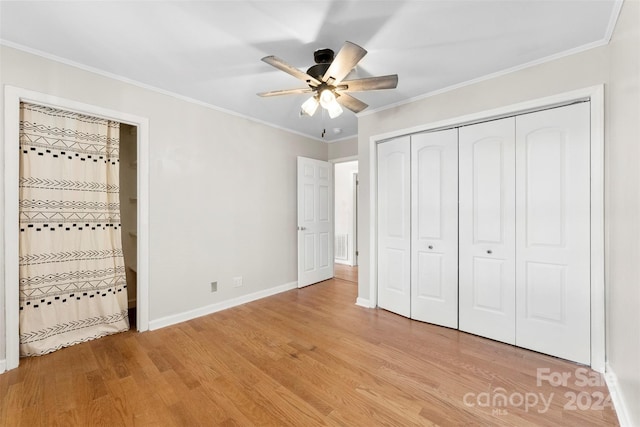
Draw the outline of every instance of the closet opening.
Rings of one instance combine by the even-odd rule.
[[[120,249],[120,257],[127,251],[127,266],[119,268],[133,286],[129,289],[121,289],[125,298],[118,305],[133,307],[130,327],[140,332],[149,330],[148,290],[149,286],[149,247],[148,243],[149,227],[149,126],[147,118],[11,86],[5,86],[4,131],[5,152],[4,161],[4,206],[3,241],[5,262],[2,307],[6,321],[0,328],[0,339],[4,345],[0,347],[0,373],[18,367],[20,356],[20,300],[20,237],[21,209],[28,205],[35,207],[43,204],[37,203],[25,204],[21,202],[20,172],[21,168],[20,148],[21,104],[26,103],[40,106],[52,110],[63,110],[82,119],[89,116],[88,123],[94,120],[105,120],[113,123],[113,128],[122,123],[125,152],[121,167],[128,178],[123,179],[129,192],[126,196],[129,220],[121,221],[119,217],[100,213],[119,201],[120,195],[113,194],[115,189],[107,185],[111,195],[106,201],[96,201],[89,203],[55,202],[44,203],[54,214],[43,223],[40,217],[33,221],[33,228],[41,228],[41,232],[74,234],[90,241],[92,229],[112,228],[123,241],[131,239],[128,251]],[[102,158],[82,154],[91,150],[91,142],[81,142],[60,150],[60,144],[65,144],[64,138],[54,138],[50,143],[54,145],[47,153],[47,147],[35,145],[35,151],[31,151],[33,143],[28,148],[35,159],[50,157],[53,165],[66,159],[69,167],[73,161],[67,158],[73,154],[75,164],[89,163],[98,164],[107,162],[107,157],[115,159],[111,154],[104,154]],[[60,178],[44,183],[32,179],[29,184],[33,187],[51,184],[60,188],[71,185],[85,191],[94,191],[105,185],[84,183],[81,179],[71,184]],[[94,210],[82,219],[64,222],[65,212],[87,207]],[[93,299],[108,299],[109,289],[112,293],[123,287],[114,282],[99,293],[95,289]],[[108,249],[100,251],[84,251],[87,257],[99,258],[112,251]],[[57,301],[62,302],[63,297],[60,293],[45,300],[44,306],[51,300],[51,307]],[[88,275],[82,272],[73,274],[83,274],[93,280],[94,270],[90,269]],[[83,292],[74,294],[74,299],[85,297]],[[119,184],[120,178],[111,181]],[[31,197],[32,201],[43,197]],[[42,253],[36,254],[44,260]],[[61,259],[66,255],[62,254],[57,257]],[[91,298],[89,291],[85,298]],[[114,136],[120,137],[119,130]]]
[[[588,300],[581,310],[590,313],[590,319],[580,322],[581,327],[587,329],[586,336],[581,329],[581,343],[587,343],[587,348],[581,347],[582,355],[573,360],[587,359],[583,354],[590,354],[589,364],[595,371],[604,372],[605,358],[605,342],[604,311],[605,307],[604,266],[604,143],[603,114],[604,98],[602,85],[598,85],[557,95],[511,105],[487,111],[471,114],[398,131],[372,136],[369,141],[369,150],[368,155],[370,168],[369,179],[370,187],[368,208],[369,212],[369,230],[371,238],[369,248],[369,274],[371,278],[369,285],[369,292],[359,296],[359,300],[366,301],[368,307],[375,307],[392,304],[398,306],[399,311],[408,312],[410,306],[404,297],[396,301],[392,299],[399,292],[389,292],[383,296],[384,301],[380,301],[380,288],[385,286],[392,291],[402,285],[402,290],[408,292],[409,287],[417,281],[410,281],[408,271],[413,271],[410,266],[430,267],[439,268],[443,266],[440,261],[436,260],[435,252],[438,248],[436,244],[427,244],[429,255],[424,255],[413,264],[408,263],[409,258],[408,254],[413,246],[408,244],[410,233],[417,229],[410,226],[411,217],[409,213],[409,208],[403,202],[404,209],[387,208],[399,206],[395,201],[404,200],[418,200],[415,196],[411,199],[409,193],[414,186],[405,184],[412,181],[412,173],[420,170],[409,167],[410,152],[408,143],[410,139],[422,135],[435,135],[436,130],[443,134],[444,129],[460,128],[460,132],[466,129],[485,123],[491,125],[503,121],[505,117],[521,116],[524,124],[526,114],[532,121],[536,117],[547,117],[543,112],[548,112],[579,108],[585,109],[587,119],[582,121],[581,130],[575,134],[588,134],[587,138],[581,138],[588,146],[589,155],[581,155],[582,179],[574,181],[580,183],[583,197],[581,195],[581,208],[586,203],[581,215],[575,215],[582,219],[586,218],[580,233],[590,236],[590,244],[578,244],[577,247],[587,247],[586,251],[580,252],[580,259],[586,267],[580,270],[583,278],[573,283],[590,283],[589,287],[584,286],[580,288],[581,301]],[[538,200],[542,204],[548,204],[549,194],[557,194],[553,200],[567,200],[574,196],[575,192],[564,192],[565,185],[552,185],[549,173],[538,173],[541,168],[533,169],[519,167],[520,172],[537,173],[528,180],[519,179],[519,184],[530,183],[530,187],[520,189],[516,201],[515,209],[519,209],[519,219],[531,214],[537,221],[521,221],[516,224],[517,229],[516,242],[526,242],[528,248],[532,248],[536,250],[562,248],[566,239],[557,244],[551,241],[553,237],[558,235],[556,222],[549,222],[547,213],[551,212],[547,206],[544,210],[544,216],[533,216],[537,212],[523,210],[525,205],[519,201],[526,200]],[[551,289],[558,290],[563,286],[564,275],[557,266],[545,266],[543,261],[524,260],[521,255],[518,273],[526,271],[528,275],[523,279],[520,275],[518,283],[521,290],[525,280],[543,283],[546,287],[537,287],[535,292],[531,291],[532,287],[527,287],[529,293],[519,292],[526,300],[522,299],[518,301],[518,307],[530,307],[529,311],[521,309],[515,313],[520,316],[525,313],[535,321],[545,320],[550,322],[557,318],[558,308],[559,304],[552,306],[544,303],[550,284],[562,284]],[[517,140],[524,141],[525,135],[529,144],[535,143],[536,150],[532,150],[533,145],[527,145],[528,150],[515,151],[521,155],[513,159],[521,164],[544,164],[544,171],[550,168],[549,159],[556,159],[556,182],[571,178],[562,172],[565,163],[558,160],[566,158],[573,159],[564,155],[564,143],[551,144],[540,139],[543,134],[551,137],[552,132],[546,129],[555,130],[559,126],[554,126],[527,133],[523,131],[524,127],[516,127],[514,131]],[[484,245],[482,255],[475,258],[489,258],[486,265],[495,266],[494,258],[499,255],[484,236],[488,232],[493,230],[484,226],[482,235],[472,234],[473,242],[478,242]],[[488,149],[496,150],[494,146],[488,143],[494,140],[486,139],[485,147],[480,147],[475,143],[473,152],[476,160],[490,158]],[[430,160],[437,166],[436,160],[444,158],[445,152],[434,149],[430,151],[431,157],[425,154],[424,159],[425,164],[432,166]],[[415,206],[421,206],[430,213],[436,214],[443,213],[431,203],[421,205],[413,202],[411,209]],[[540,340],[535,340],[534,344],[525,343],[527,334],[523,326],[521,337],[522,346],[528,348],[539,345]],[[387,283],[390,273],[403,280],[394,280],[395,288]],[[424,231],[425,236],[434,238],[438,236],[428,226]],[[393,227],[383,233],[379,232],[379,225],[391,224]],[[503,188],[496,185],[487,185],[488,192],[497,194],[495,188]],[[556,218],[564,218],[564,212],[570,211],[558,208]],[[488,203],[493,200],[502,200],[502,196],[496,198],[486,197],[480,201]],[[553,155],[541,154],[544,150],[553,149],[559,152]],[[490,172],[501,169],[492,165],[484,169]],[[434,294],[438,287],[428,288],[430,293]],[[423,171],[433,171],[434,167],[426,167]],[[381,253],[389,259],[380,261]],[[441,279],[443,275],[434,275],[433,278]],[[570,207],[577,206],[577,202],[571,202]],[[526,261],[527,270],[520,265]],[[396,190],[387,192],[389,186]],[[474,268],[479,266],[474,258]],[[479,300],[473,300],[476,305],[480,305]],[[545,337],[542,341],[546,344],[549,340]],[[526,153],[530,157],[524,158],[522,153]],[[448,163],[456,167],[456,161]],[[576,169],[566,166],[567,171]],[[380,201],[385,209],[380,210]],[[480,209],[476,211],[482,213],[486,210]],[[524,223],[528,224],[528,228],[523,228]],[[583,178],[586,173],[591,178]],[[546,240],[540,241],[542,234]],[[533,332],[539,332],[543,330],[539,328]],[[545,275],[539,272],[544,268]],[[591,101],[584,105],[582,101]],[[527,190],[525,199],[523,190]],[[564,301],[557,297],[555,301]],[[543,350],[543,352],[552,353],[552,351]],[[432,280],[433,284],[441,281]],[[468,172],[469,168],[461,168]],[[472,200],[463,196],[464,200]],[[443,201],[441,198],[431,199]],[[382,169],[380,161],[384,162]],[[552,206],[562,206],[557,203]],[[566,303],[563,307],[568,310]],[[459,239],[451,238],[455,242]],[[535,272],[533,267],[539,268]],[[558,323],[565,318],[561,317]],[[583,214],[588,209],[588,214]],[[426,292],[421,292],[420,297]],[[467,155],[467,151],[461,154]],[[526,159],[530,163],[524,163]],[[520,325],[526,325],[521,321]],[[414,236],[413,241],[418,239]],[[543,288],[546,290],[536,291]],[[540,218],[545,219],[544,223]],[[491,281],[486,283],[495,283]]]

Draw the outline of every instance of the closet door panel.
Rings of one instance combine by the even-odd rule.
[[[590,363],[590,118],[589,103],[582,103],[518,116],[516,123],[517,240],[516,286],[517,318],[516,345],[586,364]]]
[[[410,209],[410,178],[410,138],[406,136],[377,145],[378,175],[377,185],[378,247],[378,303],[379,307],[410,318],[410,264],[411,260]]]
[[[412,213],[411,268],[411,318],[453,328],[458,328],[458,268],[457,245],[458,236],[457,203],[458,172],[457,166],[457,129],[421,134],[411,136]]]
[[[508,343],[515,344],[515,158],[515,118],[508,118],[464,127],[459,130],[459,321],[459,326],[461,330]]]

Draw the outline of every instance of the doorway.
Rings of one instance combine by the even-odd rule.
[[[137,219],[136,231],[137,239],[136,247],[137,257],[136,323],[138,331],[149,330],[148,288],[149,268],[148,220],[149,204],[149,155],[148,150],[149,133],[148,118],[133,115],[96,106],[11,86],[5,86],[5,128],[4,139],[5,143],[4,220],[4,254],[5,260],[4,283],[4,297],[5,327],[0,330],[1,338],[5,344],[5,362],[2,370],[9,370],[18,367],[19,361],[19,278],[18,265],[19,243],[18,210],[19,150],[20,103],[25,102],[43,105],[120,122],[136,127],[137,155],[136,189],[137,199],[136,215]]]
[[[335,190],[334,216],[335,220],[335,239],[334,260],[335,264],[340,264],[353,267],[358,265],[357,258],[357,216],[358,160],[351,160],[334,164]]]

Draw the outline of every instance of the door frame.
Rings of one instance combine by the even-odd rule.
[[[352,231],[353,241],[351,250],[351,254],[352,260],[351,267],[354,267],[358,265],[358,220],[357,222],[358,214],[358,188],[359,184],[358,177],[358,172],[354,172],[352,175],[352,184],[353,188],[352,203],[353,208],[352,217]]]
[[[4,107],[4,224],[4,301],[5,325],[4,333],[6,370],[17,368],[19,364],[19,243],[18,223],[19,219],[19,130],[20,102],[29,102],[125,123],[137,127],[137,195],[138,199],[137,214],[137,248],[138,256],[137,289],[137,330],[141,332],[149,329],[149,122],[147,118],[34,91],[12,86],[5,86]]]
[[[591,158],[590,162],[591,176],[591,315],[591,368],[601,373],[605,372],[606,353],[605,334],[605,236],[604,199],[604,85],[601,84],[580,89],[471,114],[372,136],[369,139],[369,182],[370,186],[369,223],[369,232],[371,237],[369,245],[369,270],[370,278],[368,307],[373,308],[377,307],[377,219],[376,215],[377,197],[377,144],[393,138],[420,132],[440,130],[482,122],[570,104],[582,101],[590,101]]]

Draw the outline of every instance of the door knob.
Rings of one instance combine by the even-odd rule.
[[[487,254],[492,254],[492,250],[487,250]]]
[[[298,230],[301,231],[307,230],[306,229],[306,227],[298,226]]]
[[[433,247],[434,246],[430,245],[429,244],[428,249],[433,249]]]

